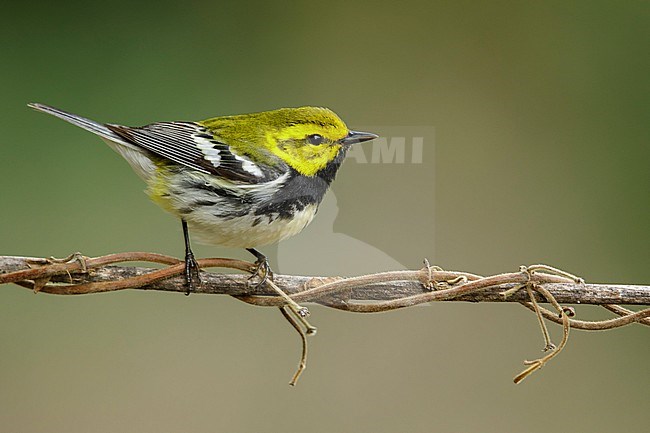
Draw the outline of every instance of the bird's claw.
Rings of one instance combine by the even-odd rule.
[[[251,275],[248,279],[249,287],[250,287],[252,281],[256,276],[260,275],[260,281],[255,284],[254,288],[258,289],[266,283],[268,279],[273,280],[273,273],[266,257],[260,258],[255,262],[256,267]]]
[[[185,270],[186,290],[185,295],[188,296],[196,287],[200,286],[202,282],[200,274],[200,268],[193,254],[190,252],[186,254],[185,261]],[[198,286],[195,286],[195,283],[198,283]]]

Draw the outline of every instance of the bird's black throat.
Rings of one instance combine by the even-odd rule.
[[[333,180],[344,159],[347,152],[347,148],[343,147],[334,159],[313,176],[306,176],[301,174],[293,168],[289,168],[290,172],[289,177],[282,187],[271,198],[268,202],[258,207],[255,212],[256,215],[270,215],[275,214],[280,218],[292,218],[296,212],[302,211],[307,205],[319,205]]]

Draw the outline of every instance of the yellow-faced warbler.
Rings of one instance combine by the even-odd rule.
[[[100,136],[111,148],[124,157],[134,170],[147,184],[149,197],[164,209],[181,219],[185,243],[185,274],[188,293],[192,290],[194,281],[200,281],[197,264],[191,250],[188,229],[203,243],[244,248],[255,256],[258,269],[263,271],[263,280],[271,273],[266,257],[254,248],[282,240],[298,233],[313,219],[320,203],[352,144],[378,138],[375,134],[349,130],[343,121],[329,109],[312,107],[286,108],[250,114],[218,117],[196,122],[159,122],[140,127],[130,127],[112,124],[102,124],[43,104],[31,103],[29,107],[55,116]]]

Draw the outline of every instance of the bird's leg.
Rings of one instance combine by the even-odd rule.
[[[186,295],[189,295],[194,288],[194,284],[195,280],[200,286],[201,282],[201,279],[199,271],[200,270],[199,266],[194,257],[194,255],[191,249],[188,227],[186,221],[182,219],[182,225],[185,244],[185,261]]]
[[[256,285],[256,289],[260,287],[270,278],[272,281],[273,277],[273,273],[270,267],[267,257],[263,254],[257,250],[253,248],[246,248],[247,251],[254,255],[257,259],[255,263],[257,267],[256,266],[255,272],[249,277],[249,281],[261,272],[261,278],[260,282]]]

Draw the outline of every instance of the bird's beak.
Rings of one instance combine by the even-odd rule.
[[[353,131],[349,131],[348,135],[341,140],[342,144],[349,145],[356,144],[354,143],[359,143],[371,140],[378,138],[378,135],[372,133],[366,132]]]

